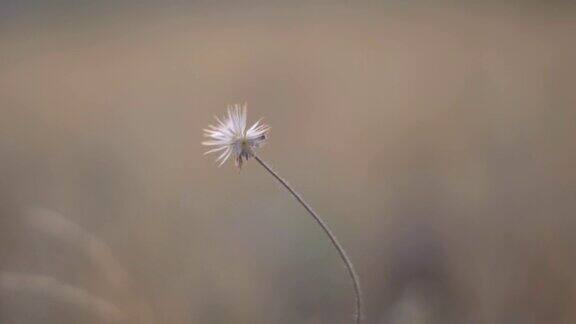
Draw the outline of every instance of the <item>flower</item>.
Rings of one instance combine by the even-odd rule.
[[[211,139],[202,143],[203,145],[216,147],[204,153],[206,154],[223,151],[220,156],[216,159],[220,166],[226,162],[230,156],[234,159],[236,165],[241,169],[244,160],[247,160],[254,155],[254,149],[262,146],[265,142],[270,127],[264,124],[259,120],[246,130],[247,117],[246,116],[246,104],[242,105],[237,104],[228,108],[228,115],[222,120],[216,116],[217,126],[209,125],[209,129],[204,129],[204,136]]]

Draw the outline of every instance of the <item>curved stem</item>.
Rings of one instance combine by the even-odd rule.
[[[329,238],[331,242],[338,252],[348,271],[348,273],[353,283],[355,293],[356,307],[356,312],[355,316],[357,324],[361,323],[362,313],[362,308],[361,291],[358,277],[354,269],[353,265],[345,251],[335,236],[325,223],[299,194],[282,178],[262,160],[257,155],[253,155],[254,159],[258,162],[273,176],[284,186],[315,220]]]

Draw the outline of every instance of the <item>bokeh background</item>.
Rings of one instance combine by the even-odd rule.
[[[214,1],[1,1],[0,9],[0,323],[212,323],[281,324],[352,323],[354,298],[346,272],[326,237],[304,211],[258,164],[250,163],[239,173],[231,163],[217,169],[212,157],[203,156],[202,129],[231,104],[248,102],[250,121],[263,117],[272,127],[271,139],[259,154],[304,195],[338,235],[359,271],[366,304],[366,324],[460,323],[576,323],[576,92],[576,6],[570,1]]]

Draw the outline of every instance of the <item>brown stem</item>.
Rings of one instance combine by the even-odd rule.
[[[352,263],[341,245],[335,236],[325,223],[299,194],[282,178],[262,160],[257,155],[253,155],[254,159],[258,162],[273,176],[284,186],[315,220],[329,238],[331,242],[338,252],[348,271],[348,273],[353,283],[355,294],[356,308],[356,312],[355,316],[357,324],[361,323],[362,315],[362,305],[360,284]]]

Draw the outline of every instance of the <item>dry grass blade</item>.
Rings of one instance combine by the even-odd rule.
[[[52,277],[41,275],[33,275],[14,273],[0,273],[0,292],[9,293],[14,293],[35,294],[45,296],[59,302],[73,306],[84,311],[89,312],[105,321],[109,323],[119,323],[124,317],[119,308],[103,299],[93,295],[82,289],[59,282]]]
[[[48,235],[64,242],[68,245],[81,250],[80,252],[88,257],[104,276],[109,283],[114,287],[123,290],[127,290],[129,285],[129,277],[127,272],[120,263],[114,256],[109,246],[103,241],[76,224],[70,221],[60,214],[51,210],[43,208],[27,208],[25,212],[27,222],[35,229]]]

